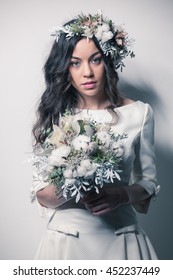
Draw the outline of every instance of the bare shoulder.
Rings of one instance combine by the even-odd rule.
[[[137,102],[135,101],[134,100],[122,97],[120,97],[120,106],[123,106],[131,104]]]

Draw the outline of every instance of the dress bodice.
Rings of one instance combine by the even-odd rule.
[[[122,163],[121,170],[122,168],[121,179],[122,181],[129,185],[135,183],[139,184],[144,187],[151,196],[157,194],[156,175],[155,161],[154,144],[154,128],[153,113],[151,108],[149,104],[144,103],[140,101],[137,101],[114,109],[116,120],[115,124],[112,124],[112,128],[113,132],[121,134],[125,133],[128,136],[120,142],[122,146],[124,151],[122,158]],[[84,109],[82,110],[77,110],[76,116],[82,118],[89,118],[98,122],[104,123],[104,122],[108,123],[112,122],[113,115],[106,109],[102,110],[92,110]],[[33,179],[33,187],[31,191],[32,195],[35,195],[36,192],[46,186],[46,183],[42,181],[38,176],[37,172],[35,169]],[[41,215],[46,216],[51,216],[54,210],[45,208],[39,205]]]

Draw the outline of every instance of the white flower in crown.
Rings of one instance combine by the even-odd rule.
[[[103,17],[101,12],[92,16],[93,15],[82,15],[84,14],[79,15],[74,22],[68,25],[55,27],[50,35],[55,36],[55,40],[57,43],[61,34],[64,33],[66,34],[66,39],[68,40],[72,38],[73,36],[77,35],[87,37],[85,38],[90,39],[94,36],[96,37],[104,54],[107,55],[111,55],[113,62],[115,70],[120,67],[121,71],[125,65],[122,61],[125,57],[130,56],[131,58],[135,56],[132,50],[130,49],[132,45],[132,40],[128,38],[127,34],[124,29],[120,26],[116,25],[109,19]],[[108,40],[112,39],[111,42]]]
[[[97,29],[95,33],[96,38],[103,43],[104,43],[112,38],[115,35],[110,31],[110,27],[109,24],[108,24],[105,23],[97,27]]]
[[[101,28],[102,32],[106,32],[110,31],[110,27],[109,24],[105,23],[102,24],[102,25],[97,28]]]
[[[102,43],[104,43],[111,39],[113,37],[113,33],[110,31],[108,32],[103,32],[101,40]]]
[[[91,39],[93,36],[93,32],[92,28],[91,28],[87,26],[84,28],[84,32],[83,36],[88,37],[86,38]]]

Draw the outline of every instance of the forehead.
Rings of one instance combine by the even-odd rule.
[[[78,57],[81,58],[85,57],[89,57],[95,53],[99,52],[99,51],[92,39],[87,39],[83,38],[85,39],[80,40],[76,45],[73,52],[72,56]]]

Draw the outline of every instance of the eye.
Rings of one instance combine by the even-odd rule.
[[[91,60],[92,63],[95,64],[100,64],[102,61],[102,57],[100,56],[98,57],[96,57]]]
[[[80,64],[80,62],[76,60],[70,62],[70,66],[78,67]]]

